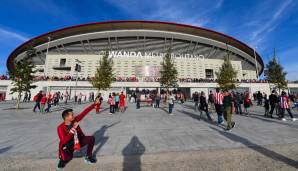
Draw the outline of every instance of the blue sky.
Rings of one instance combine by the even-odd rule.
[[[277,51],[277,55],[288,74],[287,78],[291,80],[298,80],[298,1],[296,0],[190,0],[84,0],[0,0],[0,74],[6,73],[6,60],[9,54],[20,44],[29,39],[44,33],[60,28],[83,23],[113,20],[155,20],[168,21],[189,24],[207,28],[227,34],[246,43],[251,46],[256,48],[266,63],[273,54],[273,48],[275,47]]]

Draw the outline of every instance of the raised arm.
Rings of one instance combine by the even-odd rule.
[[[78,122],[82,120],[92,109],[94,109],[95,104],[93,103],[86,108],[78,115],[75,117],[75,120]]]

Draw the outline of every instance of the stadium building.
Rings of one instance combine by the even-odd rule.
[[[71,91],[75,89],[86,93],[94,90],[88,80],[94,76],[98,62],[103,55],[108,52],[114,63],[113,69],[115,76],[111,91],[124,90],[128,90],[138,88],[159,88],[160,86],[158,82],[160,66],[163,57],[171,48],[171,53],[178,71],[179,83],[179,88],[190,94],[194,91],[207,91],[217,86],[214,82],[216,78],[216,73],[222,65],[224,57],[228,55],[234,68],[238,71],[238,80],[244,82],[239,86],[244,89],[248,89],[252,91],[260,89],[260,85],[253,85],[250,80],[257,80],[258,76],[262,74],[264,67],[263,61],[259,54],[253,49],[244,43],[227,35],[214,31],[199,27],[175,23],[152,21],[111,21],[86,24],[73,26],[49,32],[34,38],[22,44],[13,51],[8,58],[7,63],[8,70],[13,70],[15,62],[23,58],[26,54],[26,50],[29,46],[33,46],[36,50],[36,55],[33,60],[37,70],[36,74],[38,87],[35,91],[41,90],[50,91],[64,91],[67,89]],[[75,67],[79,60],[81,68],[80,72],[76,71]],[[270,91],[269,84],[264,84],[263,91]],[[75,83],[76,78],[79,82]],[[9,84],[7,88],[7,92],[9,89]]]

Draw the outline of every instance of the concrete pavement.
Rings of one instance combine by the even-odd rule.
[[[267,161],[277,161],[278,166],[285,166],[290,169],[298,169],[297,159],[297,148],[289,152],[288,146],[297,147],[298,141],[298,122],[289,121],[285,122],[273,119],[263,118],[263,107],[254,106],[252,114],[248,116],[233,115],[238,126],[231,132],[225,132],[222,128],[217,126],[213,123],[208,122],[205,118],[200,119],[198,112],[194,112],[192,104],[188,103],[184,105],[176,104],[173,116],[169,116],[164,109],[158,109],[150,107],[143,107],[139,110],[135,109],[135,104],[129,104],[126,113],[118,113],[111,115],[105,110],[98,114],[93,111],[81,122],[81,126],[86,135],[95,135],[96,141],[94,151],[98,158],[107,162],[97,164],[98,168],[104,168],[109,169],[108,164],[110,159],[112,163],[114,158],[117,167],[109,167],[117,170],[123,168],[126,156],[129,166],[139,165],[130,163],[147,163],[142,159],[150,161],[150,156],[164,161],[170,165],[176,166],[169,158],[182,156],[186,156],[184,161],[181,157],[180,162],[186,162],[185,168],[187,168],[187,161],[194,161],[188,154],[193,153],[194,156],[199,155],[201,160],[205,161],[203,154],[210,154],[215,159],[219,155],[228,160],[230,158],[224,155],[223,151],[228,150],[226,154],[233,153],[233,150],[244,150],[247,154],[260,155]],[[11,110],[7,110],[10,104],[0,105],[0,162],[7,160],[25,161],[29,160],[37,165],[39,162],[48,161],[51,165],[44,163],[49,170],[54,169],[57,156],[58,140],[56,129],[57,125],[62,122],[61,115],[61,111],[57,111],[47,114],[31,113],[31,104],[24,104],[24,109],[19,111]],[[286,155],[281,155],[269,149],[279,147],[284,150]],[[87,105],[81,105],[74,108],[76,113],[82,110]],[[82,166],[80,165],[70,165],[69,168]],[[83,153],[76,153],[77,157],[83,155]],[[73,163],[80,162],[77,158]],[[217,118],[213,112],[213,118]],[[134,159],[133,156],[139,156]],[[97,170],[96,166],[92,168]]]

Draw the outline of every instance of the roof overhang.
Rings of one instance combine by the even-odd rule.
[[[45,44],[49,41],[48,38],[50,37],[52,41],[58,40],[63,38],[72,36],[77,35],[90,33],[97,32],[101,32],[119,30],[153,30],[170,32],[174,32],[192,35],[196,36],[203,37],[227,44],[236,48],[244,52],[253,58],[256,56],[256,60],[261,66],[261,70],[259,70],[259,75],[263,72],[264,66],[263,60],[258,53],[254,51],[255,50],[244,43],[234,38],[224,34],[208,29],[195,26],[174,23],[170,22],[148,21],[132,20],[134,21],[116,21],[98,22],[79,25],[64,28],[50,32],[46,33],[31,39],[22,44],[13,51],[9,56],[7,62],[7,66],[8,70],[13,68],[14,61],[18,55],[26,51],[27,47],[32,45],[34,47]]]

